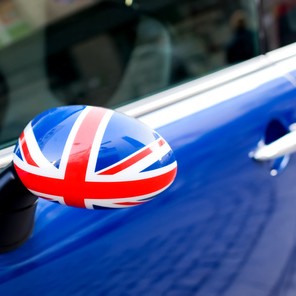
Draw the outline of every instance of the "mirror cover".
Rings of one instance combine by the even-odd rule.
[[[166,141],[156,132],[137,120],[112,110],[100,107],[82,106],[66,106],[48,110],[35,117],[26,127],[22,133],[15,148],[13,161],[16,172],[26,187],[37,196],[71,206],[93,209],[104,207],[111,208],[129,207],[145,203],[164,190],[172,183],[176,175],[177,165],[172,150]]]

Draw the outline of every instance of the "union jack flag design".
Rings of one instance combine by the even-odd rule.
[[[170,146],[161,136],[137,120],[122,114],[105,108],[85,106],[68,106],[51,109],[40,114],[27,125],[20,137],[14,152],[14,165],[17,173],[25,186],[37,196],[71,206],[93,209],[101,207],[116,208],[135,206],[146,202],[170,186],[176,176],[177,164]]]

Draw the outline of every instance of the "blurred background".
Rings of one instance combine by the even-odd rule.
[[[265,0],[260,12],[254,1],[210,0],[186,0],[182,1],[168,0],[151,1],[147,0],[114,0],[106,1],[84,0],[0,0],[0,143],[5,147],[14,142],[25,125],[38,113],[48,108],[68,104],[86,104],[104,106],[113,108],[159,92],[174,86],[203,76],[226,67],[249,59],[269,50],[294,42],[296,29],[296,0]],[[262,43],[261,34],[267,36]]]

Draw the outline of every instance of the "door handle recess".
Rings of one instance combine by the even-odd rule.
[[[258,161],[267,161],[276,159],[292,153],[296,151],[296,130],[294,130],[289,133],[285,135],[271,143],[267,145],[264,145],[260,147],[251,154],[252,158]]]

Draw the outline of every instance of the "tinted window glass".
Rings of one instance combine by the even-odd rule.
[[[249,59],[258,54],[256,12],[253,1],[211,0],[186,1],[162,0],[155,1],[145,0],[115,0],[111,1],[77,0],[1,0],[0,5],[0,93],[1,98],[0,125],[0,143],[5,143],[16,138],[29,120],[43,109],[66,104],[87,104],[114,107],[166,89],[177,84],[197,78],[229,65]]]
[[[263,19],[264,31],[266,39],[266,49],[269,50],[275,49],[292,43],[296,41],[296,0],[263,0]]]

